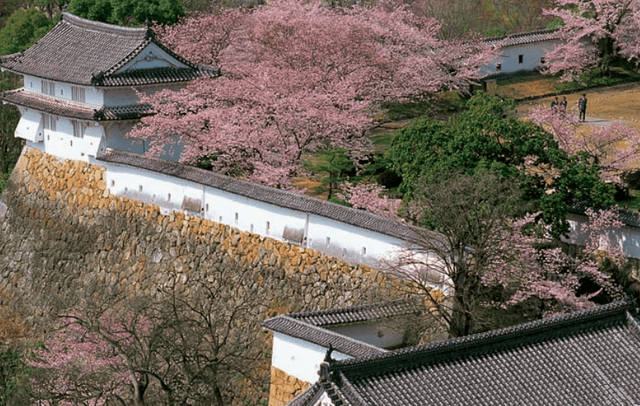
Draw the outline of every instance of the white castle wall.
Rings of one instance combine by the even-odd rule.
[[[302,212],[237,195],[208,186],[139,168],[100,161],[91,162],[106,167],[106,179],[107,187],[112,194],[158,205],[164,212],[177,211],[185,211],[245,231],[284,241],[290,242],[353,262],[377,267],[381,259],[387,258],[406,244],[403,240],[377,232],[360,228],[316,215]]]

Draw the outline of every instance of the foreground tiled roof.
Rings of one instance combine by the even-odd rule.
[[[551,40],[560,39],[561,37],[559,31],[555,30],[539,30],[537,31],[499,36],[486,38],[484,41],[488,43],[504,47],[526,44]]]
[[[319,311],[294,313],[276,316],[263,322],[264,327],[276,332],[308,341],[326,348],[330,345],[339,352],[354,357],[360,357],[384,353],[388,351],[383,349],[348,337],[323,328],[329,326],[363,322],[417,313],[420,309],[414,302],[406,300],[397,300],[378,304],[355,306],[339,309],[323,310]]]
[[[127,28],[88,20],[63,12],[61,20],[53,29],[26,51],[6,56],[0,58],[0,66],[17,73],[31,75],[43,78],[83,85],[106,86],[123,86],[186,81],[203,76],[214,77],[219,75],[219,69],[192,64],[172,52],[154,39],[153,32],[147,28]],[[145,72],[133,71],[123,74],[115,75],[116,71],[134,58],[150,43],[154,43],[179,61],[185,64],[188,68],[177,68],[153,69]]]
[[[633,301],[622,301],[570,314],[564,315],[462,338],[432,343],[425,346],[407,348],[364,358],[326,363],[322,365],[320,383],[335,405],[363,406],[368,405],[428,405],[555,406],[640,405],[640,325]],[[314,404],[300,401],[303,395],[289,403],[299,406]]]
[[[290,192],[236,179],[197,168],[178,163],[143,156],[136,154],[108,149],[104,154],[100,155],[97,159],[106,162],[131,166],[191,181],[208,186],[240,196],[305,213],[313,214],[397,238],[406,241],[412,241],[418,237],[410,226],[364,211],[343,206],[308,196]]]
[[[144,104],[139,104],[123,106],[117,106],[96,108],[86,104],[57,98],[53,96],[46,95],[21,88],[16,90],[5,92],[2,98],[4,102],[15,105],[35,109],[46,113],[78,119],[103,121],[104,120],[121,120],[138,119],[147,115],[154,114],[151,106]]]

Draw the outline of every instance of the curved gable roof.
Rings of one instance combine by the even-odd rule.
[[[134,71],[131,80],[126,80],[126,74],[120,73],[115,81],[110,79],[114,73],[141,52],[152,42],[172,57],[184,64],[193,71],[191,75],[184,72],[185,68],[181,68],[177,76],[188,80],[196,77],[207,76],[212,77],[217,76],[218,70],[214,68],[196,66],[177,55],[155,40],[153,31],[147,28],[132,28],[96,22],[63,12],[61,20],[52,30],[30,48],[23,52],[6,56],[0,59],[0,66],[13,72],[59,81],[83,85],[111,86],[162,83],[175,81],[176,72],[156,69],[146,76]],[[144,76],[142,82],[135,79]]]

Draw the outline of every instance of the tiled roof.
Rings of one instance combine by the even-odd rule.
[[[153,32],[147,28],[127,28],[88,20],[63,12],[61,20],[53,29],[26,51],[10,55],[0,58],[0,66],[17,73],[31,75],[43,78],[82,85],[109,86],[137,85],[183,81],[203,76],[213,77],[219,74],[218,69],[194,65],[169,50],[154,39]],[[177,68],[153,69],[144,73],[138,71],[130,72],[124,75],[115,75],[116,71],[133,59],[150,43],[154,43],[179,61],[185,64],[189,68]]]
[[[381,354],[389,351],[367,343],[306,322],[286,315],[281,315],[264,321],[262,325],[270,330],[313,343],[325,348],[329,348],[330,344],[337,351],[352,357],[363,357]]]
[[[411,226],[364,211],[351,208],[315,198],[237,179],[178,163],[143,156],[136,154],[108,149],[105,153],[96,158],[105,162],[131,166],[191,181],[208,186],[240,196],[305,213],[316,215],[397,238],[406,241],[412,241],[417,239],[417,234]]]
[[[406,300],[397,300],[378,304],[353,306],[342,309],[335,309],[310,312],[303,312],[280,315],[264,321],[262,325],[270,330],[308,341],[326,348],[331,344],[333,348],[342,353],[354,357],[359,357],[387,352],[383,349],[348,337],[323,328],[329,326],[369,321],[416,313],[420,310],[414,302]]]
[[[11,104],[34,109],[47,113],[77,119],[103,121],[110,120],[122,120],[137,119],[153,113],[151,106],[142,104],[129,105],[125,106],[109,107],[104,106],[99,109],[89,105],[57,98],[53,96],[46,95],[21,88],[16,90],[5,92],[2,98],[4,102]]]
[[[318,326],[326,326],[338,324],[343,324],[367,321],[415,313],[421,310],[414,302],[406,300],[397,300],[394,301],[376,304],[355,306],[339,309],[333,309],[309,312],[304,312],[288,314],[289,317],[303,321]]]
[[[629,300],[471,336],[402,349],[364,358],[326,363],[321,367],[321,383],[335,405],[436,405],[547,406],[640,405],[640,326],[634,302]],[[290,404],[301,406],[313,403],[301,403],[297,397]]]
[[[552,40],[562,39],[558,30],[539,30],[537,31],[529,32],[485,38],[484,41],[488,43],[497,45],[503,47],[519,45]]]

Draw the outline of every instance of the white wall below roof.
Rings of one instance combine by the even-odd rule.
[[[57,118],[55,130],[45,129],[43,127],[42,113],[32,109],[25,109],[21,108],[22,117],[15,135],[17,137],[24,138],[30,146],[52,155],[65,159],[72,159],[89,162],[90,157],[95,157],[102,146],[104,138],[104,129],[98,122],[86,121],[80,120],[86,124],[85,131],[82,137],[77,137],[73,136],[73,125],[71,120],[65,117],[53,116]],[[38,125],[38,137],[34,139],[25,134],[20,133],[21,125],[25,119],[32,125]]]
[[[640,259],[640,229],[633,227],[624,226],[623,228],[608,231],[607,234],[611,242],[619,247],[626,257]],[[568,238],[562,238],[566,242],[582,246],[585,246],[588,238],[588,231],[584,229],[588,222],[588,217],[570,213],[567,217],[570,226],[570,230]]]
[[[276,332],[274,332],[272,351],[272,366],[276,367],[289,375],[311,384],[315,383],[318,379],[318,371],[328,349],[304,340],[296,338]],[[352,358],[334,350],[332,353],[332,359],[339,360],[349,359]]]
[[[392,319],[384,319],[372,322],[368,322],[338,325],[325,327],[326,329],[378,347],[388,349],[400,346],[404,343],[406,330],[410,322],[408,317],[400,317]]]
[[[60,99],[72,101],[72,86],[76,86],[85,89],[85,100],[84,104],[99,107],[104,105],[104,99],[102,90],[94,87],[77,85],[65,82],[53,81],[55,84],[55,97]],[[24,75],[24,89],[38,93],[42,93],[42,79],[34,76]]]

